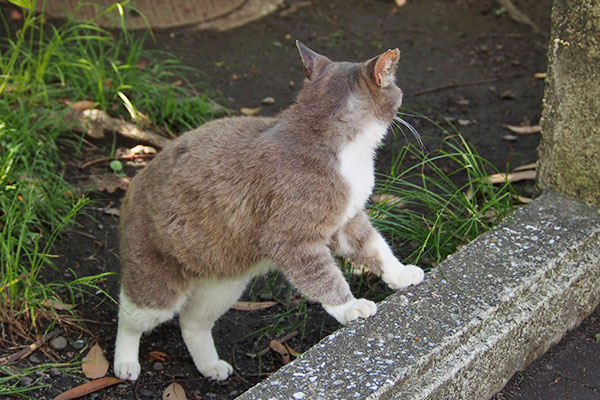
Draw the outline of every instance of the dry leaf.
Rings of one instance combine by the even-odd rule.
[[[10,14],[10,19],[14,21],[19,21],[23,19],[23,15],[17,10],[13,9]]]
[[[252,108],[242,107],[240,110],[240,112],[244,115],[251,116],[255,116],[259,114],[261,110],[261,108],[260,107],[256,108]]]
[[[54,299],[46,299],[42,302],[45,306],[53,308],[57,310],[72,310],[73,306],[59,301]]]
[[[157,151],[154,147],[142,145],[137,145],[128,150],[128,154],[155,154],[158,152]]]
[[[536,73],[533,75],[534,79],[545,79],[546,77],[546,72],[542,72],[540,73]]]
[[[162,362],[166,361],[169,356],[165,353],[160,351],[151,351],[149,354],[149,360],[152,361],[158,361]]]
[[[106,377],[94,380],[93,380],[62,393],[55,397],[54,400],[66,400],[75,399],[97,391],[102,389],[116,384],[123,383],[123,381],[117,378],[113,377]]]
[[[532,202],[534,200],[531,198],[519,195],[515,195],[513,198],[522,204],[528,204]]]
[[[289,363],[291,357],[289,352],[285,346],[280,342],[274,339],[270,342],[269,346],[271,349],[280,355],[282,360],[282,364],[284,365]]]
[[[87,355],[83,358],[82,363],[82,369],[84,374],[87,378],[92,379],[100,378],[106,375],[109,367],[109,364],[102,350],[98,344],[95,344],[90,350]]]
[[[389,194],[373,194],[371,197],[371,201],[376,204],[380,204],[382,203],[386,205],[398,207],[403,207],[404,205],[401,198],[397,196]]]
[[[487,178],[488,182],[495,184],[504,183],[507,181],[512,183],[517,182],[523,180],[534,180],[536,177],[536,170],[527,170],[523,171],[520,171],[507,174],[503,173],[493,174]]]
[[[513,170],[515,171],[521,171],[535,169],[537,168],[537,162],[533,162],[533,163],[526,164],[518,167]]]
[[[540,133],[541,131],[541,127],[540,125],[528,126],[519,126],[507,125],[503,125],[504,127],[512,132],[520,135],[533,134]]]
[[[298,352],[293,349],[289,344],[285,343],[284,344],[284,345],[288,351],[290,355],[296,357],[300,355],[301,353]]]
[[[96,103],[96,102],[89,100],[80,100],[82,101],[77,101],[70,104],[70,108],[79,112],[83,112],[84,111],[92,108]]]
[[[105,191],[109,193],[115,193],[119,189],[126,191],[129,185],[130,179],[126,177],[120,177],[115,174],[94,174],[89,176],[89,180],[85,182],[82,186],[90,186],[99,191]]]
[[[175,382],[173,382],[167,387],[163,393],[162,398],[164,400],[186,400],[187,398],[184,390],[182,386]]]
[[[266,309],[278,304],[278,302],[273,301],[257,302],[253,302],[237,301],[232,307],[232,309],[243,311],[253,311]]]
[[[171,84],[174,86],[178,86],[178,87],[183,85],[183,80],[180,79],[175,81]]]

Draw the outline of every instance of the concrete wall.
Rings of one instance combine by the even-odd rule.
[[[548,65],[542,122],[542,140],[539,150],[539,166],[537,188],[541,190],[550,189],[556,190],[590,204],[600,205],[600,0],[555,0],[553,6],[551,35],[548,56]]]

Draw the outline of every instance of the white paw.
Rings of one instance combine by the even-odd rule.
[[[219,360],[209,365],[205,366],[201,369],[199,369],[202,374],[206,377],[217,381],[221,381],[226,379],[233,373],[233,369],[230,364],[222,360]]]
[[[135,381],[139,376],[141,371],[141,367],[138,361],[132,362],[115,362],[114,369],[115,375],[119,378],[124,380],[128,380]]]
[[[417,266],[411,265],[406,265],[393,268],[385,271],[382,276],[383,281],[392,289],[399,289],[418,284],[424,279],[424,271]]]
[[[336,306],[323,305],[326,311],[342,324],[346,325],[350,322],[359,318],[367,318],[374,315],[377,311],[377,307],[375,303],[366,299],[354,299],[344,304]]]

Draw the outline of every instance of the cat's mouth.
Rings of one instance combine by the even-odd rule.
[[[408,139],[403,128],[403,126],[407,128],[412,134],[416,140],[422,152],[426,153],[426,147],[423,142],[421,136],[416,129],[409,123],[400,116],[405,114],[399,111],[393,118],[392,125],[398,129],[403,135],[406,141],[408,142]]]

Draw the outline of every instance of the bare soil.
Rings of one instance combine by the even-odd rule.
[[[184,64],[201,69],[207,75],[202,85],[221,92],[231,108],[262,107],[262,115],[274,115],[291,103],[302,82],[303,72],[294,42],[297,38],[313,49],[334,59],[361,61],[379,54],[389,48],[398,47],[402,53],[397,83],[404,91],[404,106],[408,112],[421,112],[439,121],[448,118],[479,152],[502,171],[535,161],[539,135],[519,136],[510,142],[504,138],[509,132],[502,125],[535,125],[540,119],[544,83],[532,75],[545,71],[551,0],[514,0],[515,4],[541,28],[542,34],[534,33],[530,27],[517,24],[507,16],[494,0],[409,0],[406,6],[396,9],[393,1],[317,0],[309,2],[288,1],[284,9],[260,20],[227,32],[197,32],[191,27],[155,32],[156,42],[147,46],[170,51],[182,58]],[[235,367],[235,375],[220,384],[200,377],[185,348],[176,321],[168,322],[142,338],[140,352],[143,373],[138,383],[123,383],[88,396],[93,399],[158,398],[169,383],[176,381],[184,387],[189,399],[232,399],[282,366],[281,358],[271,351],[258,358],[251,356],[267,346],[271,339],[280,339],[291,331],[298,333],[286,343],[300,353],[339,327],[317,304],[298,304],[298,297],[277,279],[274,297],[256,287],[253,292],[253,300],[276,300],[278,305],[263,311],[230,311],[219,320],[214,330],[215,342],[221,356]],[[53,279],[72,278],[70,267],[80,276],[120,270],[117,249],[117,217],[113,211],[119,207],[124,192],[119,188],[114,193],[100,192],[93,195],[94,202],[78,220],[78,226],[63,237],[56,250],[60,271],[53,273]],[[76,309],[84,319],[87,332],[72,330],[63,333],[69,343],[65,349],[55,351],[57,360],[71,359],[98,341],[111,363],[116,329],[117,306],[109,300],[85,295]],[[33,394],[37,398],[49,398],[86,381],[81,374],[47,373],[39,378],[52,386]],[[69,179],[82,182],[92,173],[111,173],[107,164],[90,168],[73,167]],[[442,132],[419,119],[406,116],[425,139],[442,137]],[[378,168],[384,171],[391,158],[392,141],[405,141],[390,136],[379,157]],[[114,297],[118,292],[118,278],[115,274],[102,285]],[[373,292],[381,287],[375,278],[370,278],[361,290]],[[107,155],[100,152],[83,154],[76,164]],[[43,354],[37,352],[23,362],[33,364],[47,360]],[[165,361],[149,360],[151,351],[165,352],[168,356]],[[261,335],[260,330],[280,319],[277,328]],[[274,97],[273,105],[260,104],[264,97]],[[522,188],[527,196],[532,194],[530,185]],[[502,398],[515,398],[509,389]],[[118,146],[130,147],[131,142],[121,141]],[[127,171],[131,176],[137,170],[130,166]],[[95,143],[102,149],[109,143]],[[308,313],[297,312],[306,306]]]

